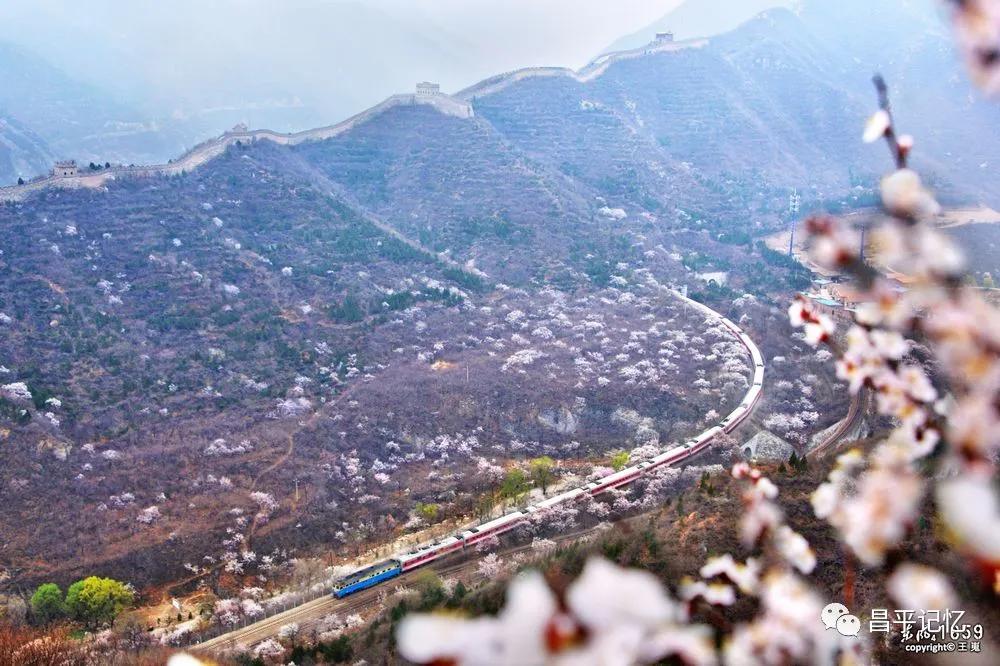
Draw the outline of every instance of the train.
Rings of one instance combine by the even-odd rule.
[[[747,334],[728,318],[722,317],[706,306],[679,296],[713,319],[717,319],[736,336],[749,353],[754,367],[753,381],[742,402],[718,424],[680,445],[647,460],[625,468],[602,478],[564,492],[521,509],[439,540],[418,547],[412,550],[355,572],[337,581],[331,594],[338,598],[342,598],[418,568],[445,556],[469,548],[486,539],[506,533],[557,505],[573,503],[587,497],[594,497],[613,489],[628,485],[644,475],[663,466],[679,463],[701,452],[723,433],[731,433],[751,415],[762,395],[764,378],[764,360],[757,346]]]

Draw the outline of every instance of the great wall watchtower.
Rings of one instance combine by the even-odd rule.
[[[75,160],[56,161],[51,171],[51,175],[55,177],[73,177],[78,175],[79,169]]]
[[[421,98],[434,97],[442,95],[440,84],[425,81],[416,84],[416,95]]]
[[[433,106],[443,113],[461,118],[470,118],[475,115],[472,106],[467,100],[462,100],[442,92],[440,84],[424,81],[416,84],[415,93],[408,96],[410,103],[425,104]]]
[[[665,43],[671,43],[675,41],[675,37],[673,31],[668,31],[664,32],[657,32],[655,36],[655,42],[660,44]]]

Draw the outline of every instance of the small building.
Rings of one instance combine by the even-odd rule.
[[[416,93],[418,97],[429,97],[441,95],[441,89],[439,84],[428,82],[421,82],[416,85]]]
[[[818,290],[822,293],[828,293],[830,298],[841,302],[847,307],[852,307],[866,300],[864,293],[860,291],[852,285],[848,284],[841,284],[833,283]]]
[[[60,177],[72,177],[78,175],[79,169],[75,160],[56,161],[51,172],[53,176]]]
[[[657,32],[656,34],[655,41],[658,43],[667,43],[674,42],[675,37],[673,31],[668,31],[666,32]]]
[[[835,317],[839,316],[843,306],[839,301],[817,294],[807,294],[816,311],[820,313],[831,317]]]
[[[815,311],[835,319],[852,320],[854,310],[853,306],[859,302],[856,294],[850,291],[838,290],[839,285],[833,284],[811,292],[801,294],[809,299]]]

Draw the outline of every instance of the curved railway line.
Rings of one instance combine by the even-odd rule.
[[[201,651],[231,650],[237,647],[253,645],[278,634],[281,627],[293,622],[299,625],[300,631],[304,635],[310,633],[325,616],[336,613],[342,617],[366,611],[380,604],[382,589],[371,588],[345,599],[339,599],[329,594],[302,604],[240,629],[235,630],[199,644],[194,649]],[[463,577],[468,585],[485,579],[476,570],[478,559],[471,557],[457,562],[439,562],[429,567],[442,578]],[[562,535],[554,539],[558,543],[574,541],[596,533],[598,528],[593,527]],[[532,550],[532,545],[526,544],[504,550],[503,554],[509,557]],[[417,576],[413,571],[399,577],[398,582],[405,584]]]
[[[638,463],[582,486],[571,489],[518,510],[362,569],[339,581],[330,594],[193,646],[196,650],[209,651],[251,645],[275,634],[280,627],[294,621],[313,621],[332,611],[351,613],[372,604],[379,592],[376,587],[380,582],[402,576],[406,577],[416,569],[429,566],[446,575],[470,567],[470,562],[439,568],[443,558],[459,553],[470,553],[469,548],[487,539],[506,533],[531,520],[543,519],[546,512],[559,505],[572,503],[628,485],[656,469],[681,463],[702,452],[721,435],[730,433],[750,417],[762,397],[764,374],[764,362],[760,350],[750,337],[732,321],[702,304],[677,294],[686,303],[711,319],[719,321],[739,340],[750,356],[754,370],[752,384],[740,404],[718,424],[680,445],[670,449],[649,460]],[[580,535],[563,535],[559,540],[576,538]]]
[[[843,437],[855,427],[864,414],[867,401],[866,390],[862,389],[853,397],[847,414],[828,437],[805,455],[811,458],[821,457],[834,448],[841,441]]]

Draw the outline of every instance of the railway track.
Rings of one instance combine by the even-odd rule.
[[[720,423],[681,445],[581,487],[573,489],[447,538],[402,554],[382,564],[395,564],[396,573],[392,577],[401,581],[409,579],[417,568],[428,568],[444,575],[475,566],[476,557],[469,558],[472,546],[492,536],[498,536],[544,513],[557,504],[569,503],[628,485],[661,466],[670,466],[682,463],[697,455],[711,445],[720,434],[732,432],[752,415],[763,393],[764,361],[759,349],[750,337],[734,323],[706,306],[678,294],[679,298],[711,319],[718,319],[744,346],[751,358],[754,371],[752,383],[741,404]],[[303,631],[314,625],[316,620],[332,612],[352,613],[376,603],[389,586],[376,584],[382,579],[375,579],[391,569],[372,567],[358,571],[351,576],[369,576],[355,581],[348,578],[337,589],[347,589],[345,598],[321,597],[248,626],[211,639],[194,647],[198,650],[214,650],[248,646],[275,635],[281,627],[294,622]],[[442,564],[451,561],[456,555],[467,559],[457,570],[441,569]],[[555,538],[559,541],[580,536],[571,534]],[[523,546],[508,552],[515,553],[531,547]]]
[[[309,634],[324,617],[334,613],[344,616],[368,611],[380,605],[383,594],[411,582],[424,570],[434,571],[441,579],[456,577],[470,585],[485,580],[477,571],[479,557],[466,554],[457,554],[446,559],[432,564],[425,568],[408,572],[397,578],[392,586],[373,587],[342,599],[327,595],[298,606],[255,623],[196,645],[192,649],[202,652],[225,651],[249,647],[274,636],[287,624],[297,623],[302,634]],[[560,544],[575,541],[599,532],[596,526],[556,537],[554,541]],[[501,551],[504,556],[509,557],[532,550],[531,545],[520,545]]]
[[[853,397],[846,416],[826,439],[806,454],[807,458],[818,458],[835,449],[845,435],[855,427],[864,414],[867,397],[866,389],[862,389]]]

